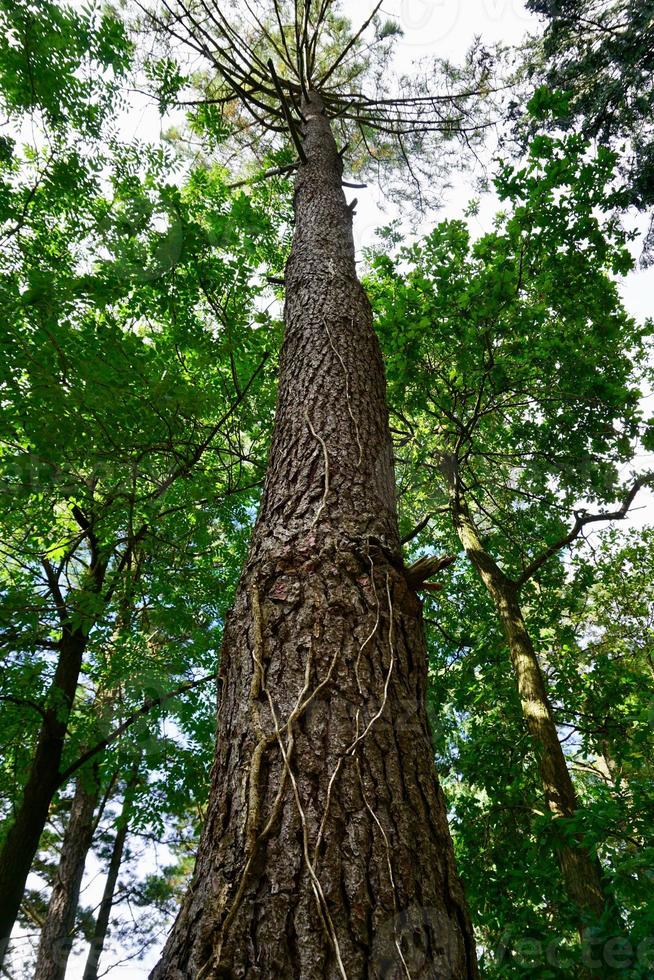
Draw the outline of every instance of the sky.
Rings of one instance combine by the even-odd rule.
[[[398,65],[408,72],[412,62],[425,56],[436,55],[456,61],[463,57],[474,36],[478,34],[487,45],[499,42],[509,45],[519,44],[525,33],[538,30],[538,22],[519,0],[386,0],[381,13],[397,18],[404,33],[397,46]],[[373,242],[377,228],[388,223],[395,215],[392,206],[381,211],[382,192],[378,187],[352,192],[358,199],[355,227],[355,242],[359,250]],[[130,93],[130,108],[122,120],[122,137],[157,142],[162,134],[162,125],[153,102],[135,93]],[[628,274],[619,284],[626,307],[635,318],[642,319],[652,315],[652,298],[654,294],[654,269]],[[466,177],[456,178],[441,210],[425,219],[425,229],[434,220],[461,215],[471,198],[478,195]],[[109,975],[117,980],[144,980],[158,959],[159,945],[141,962],[123,962],[111,969]],[[100,899],[104,878],[94,857],[90,862],[85,881],[84,904],[93,904]],[[489,231],[498,201],[490,194],[483,198],[473,226],[478,234]],[[353,22],[364,22],[372,8],[369,0],[348,0],[347,11]],[[654,520],[654,502],[644,496],[633,516],[632,524],[641,524]],[[69,961],[66,980],[81,980],[85,955],[73,955]],[[102,973],[125,957],[125,950],[103,957]],[[491,152],[487,150],[488,166],[492,168]],[[132,0],[127,0],[128,11]]]

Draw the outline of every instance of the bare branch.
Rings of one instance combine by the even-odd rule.
[[[299,81],[301,79],[296,65],[289,48],[282,20],[281,11],[277,0],[273,0],[274,9],[280,32],[282,43],[288,59],[288,63],[292,65],[293,71]]]
[[[282,106],[283,112],[293,141],[299,156],[302,163],[307,163],[307,158],[303,146],[289,107],[283,92],[281,84],[276,72],[272,59],[267,62]]]
[[[297,75],[297,70],[295,65],[292,60],[288,51],[279,46],[275,39],[268,31],[263,23],[253,9],[248,0],[244,0],[245,6],[254,20],[263,37],[271,44],[271,46],[280,59],[293,74]]]
[[[323,76],[320,81],[320,87],[324,86],[342,62],[346,56],[368,27],[378,12],[382,5],[383,0],[379,0],[369,17],[361,27],[352,37],[346,46],[345,46],[331,66]]]
[[[416,537],[425,529],[433,517],[435,512],[428,512],[425,516],[411,531],[400,539],[400,543],[403,545],[410,543]]]

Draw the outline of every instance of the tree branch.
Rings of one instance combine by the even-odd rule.
[[[217,678],[219,673],[215,672],[195,681],[185,683],[172,691],[155,697],[146,699],[139,709],[131,714],[126,720],[108,735],[82,754],[79,758],[65,769],[59,776],[58,787],[63,786],[70,778],[76,772],[91,759],[121,737],[136,721],[150,712],[154,707],[159,706],[178,696]]]
[[[407,544],[417,537],[421,531],[425,529],[434,515],[434,512],[429,512],[411,531],[400,539],[400,544],[403,545]]]
[[[268,64],[273,80],[291,136],[299,156],[302,163],[307,163],[307,158],[304,149],[287,102],[278,76],[277,75],[272,59],[269,59]]]
[[[573,542],[579,535],[586,525],[597,522],[604,522],[624,519],[639,490],[644,486],[651,485],[654,481],[654,474],[650,473],[637,478],[625,498],[620,508],[614,511],[595,514],[583,514],[577,515],[574,525],[569,532],[547,548],[529,564],[515,581],[517,588],[521,587],[556,553]]]
[[[277,167],[230,184],[226,185],[229,190],[237,189],[252,183],[256,183],[275,176],[280,176],[287,175],[295,171],[299,165],[298,161],[284,166]],[[366,186],[364,185],[356,185],[359,186]]]
[[[11,695],[0,695],[0,702],[7,702],[22,707],[28,707],[38,713],[44,721],[47,720],[46,710],[40,705],[28,699],[23,698]]]
[[[379,0],[368,18],[356,33],[352,37],[348,43],[343,49],[327,71],[320,80],[320,88],[324,87],[330,78],[365,31],[376,15],[382,5],[383,0]]]

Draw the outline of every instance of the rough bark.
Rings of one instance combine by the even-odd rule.
[[[99,788],[95,774],[86,772],[78,778],[68,822],[62,844],[58,868],[41,934],[34,980],[64,980],[68,959],[72,945],[74,928],[86,858],[92,842],[95,825],[95,812],[99,796]]]
[[[263,500],[248,559],[226,629],[221,664],[218,735],[211,796],[193,880],[153,979],[270,978],[477,977],[470,922],[455,868],[443,797],[437,782],[425,708],[427,662],[420,603],[404,577],[397,528],[392,451],[387,419],[383,366],[367,299],[356,276],[351,215],[342,192],[342,164],[317,96],[303,106],[305,163],[299,167],[295,191],[296,233],[286,272],[285,332],[276,420]]]
[[[545,801],[552,815],[557,819],[574,817],[577,809],[576,794],[559,738],[541,667],[524,619],[516,586],[502,571],[489,553],[484,549],[475,525],[465,504],[452,492],[451,499],[455,527],[467,555],[483,581],[494,603],[506,637],[524,719],[531,737],[538,763]],[[601,866],[596,856],[580,843],[561,843],[557,846],[557,855],[567,893],[578,909],[580,934],[597,922],[611,905],[603,886]]]

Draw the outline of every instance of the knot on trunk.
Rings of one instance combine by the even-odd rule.
[[[405,577],[410,588],[414,591],[421,589],[427,589],[433,591],[439,591],[443,586],[436,583],[428,583],[427,580],[431,578],[439,572],[453,564],[455,560],[454,556],[447,555],[445,556],[429,556],[420,559],[410,566],[405,571]]]

